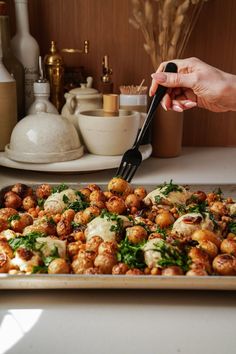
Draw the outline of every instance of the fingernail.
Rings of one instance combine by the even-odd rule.
[[[161,72],[159,73],[155,73],[151,75],[152,78],[161,83],[164,82],[166,82],[167,77],[165,76],[167,75]]]
[[[167,111],[167,107],[166,106],[162,101],[161,104],[164,110]]]
[[[192,108],[197,106],[197,103],[195,102],[187,102],[183,105],[188,108]]]
[[[183,109],[180,107],[176,105],[173,105],[172,109],[175,111],[179,112],[183,112]]]

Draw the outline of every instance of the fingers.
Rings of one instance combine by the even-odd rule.
[[[176,73],[158,72],[160,73],[155,73],[150,76],[158,83],[166,87],[176,88],[174,87],[182,87],[193,88],[196,82],[196,74],[192,73],[184,74],[180,73]]]
[[[188,100],[173,100],[172,103],[171,109],[177,112],[184,112],[182,111],[190,109],[196,107],[197,107],[197,102],[195,102]]]
[[[171,99],[171,96],[168,92],[164,97],[161,102],[161,105],[165,111],[172,110],[176,111],[177,112],[182,112],[185,110],[191,109],[192,108],[197,107],[197,102],[195,101],[190,100],[183,97],[182,99]]]
[[[193,88],[196,83],[196,76],[192,69],[196,63],[196,61],[199,62],[199,60],[195,58],[190,58],[186,59],[182,59],[170,60],[178,66],[178,74],[164,72],[165,67],[168,62],[162,62],[155,73],[151,75],[153,79],[150,87],[149,94],[151,96],[153,96],[157,90],[158,84],[168,87],[182,87]]]

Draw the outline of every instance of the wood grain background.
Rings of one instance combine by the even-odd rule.
[[[117,93],[120,84],[139,84],[143,78],[147,79],[145,84],[150,85],[150,74],[154,71],[150,59],[144,51],[142,34],[129,25],[128,19],[131,15],[132,7],[130,0],[29,0],[29,12],[31,33],[38,41],[41,51],[41,55],[45,55],[48,51],[49,44],[52,39],[56,41],[60,49],[67,47],[81,48],[85,39],[90,40],[90,52],[87,56],[83,54],[63,55],[66,65],[84,66],[87,72],[93,76],[95,81],[94,86],[99,88],[101,72],[101,62],[104,54],[108,54],[113,71],[114,88]],[[196,56],[206,61],[210,64],[232,73],[236,73],[236,0],[208,0],[204,6],[192,35],[184,56]],[[236,146],[236,113],[232,112],[219,114],[197,109],[185,112],[184,121],[184,128],[183,145],[194,146]],[[14,7],[13,0],[8,0],[10,9],[12,35],[15,28]]]

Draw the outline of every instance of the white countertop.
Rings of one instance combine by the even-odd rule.
[[[236,346],[235,328],[236,324],[236,292],[187,291],[101,290],[80,290],[10,291],[0,292],[0,353],[33,354],[54,352],[58,354],[72,353],[87,354],[99,353],[104,354],[172,354],[176,353],[189,354],[234,354]],[[236,148],[184,148],[180,157],[172,159],[157,159],[151,158],[143,162],[133,182],[139,184],[155,184],[172,179],[177,183],[202,184],[235,184],[236,168],[235,160]],[[20,171],[0,167],[0,186],[20,182],[28,183],[43,182],[79,182],[89,182],[106,183],[114,174],[115,170],[110,170],[86,174],[62,175]]]

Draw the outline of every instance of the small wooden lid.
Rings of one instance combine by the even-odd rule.
[[[104,95],[103,96],[103,108],[104,112],[108,113],[112,116],[113,115],[118,115],[119,113],[119,95],[115,94],[106,94]]]

